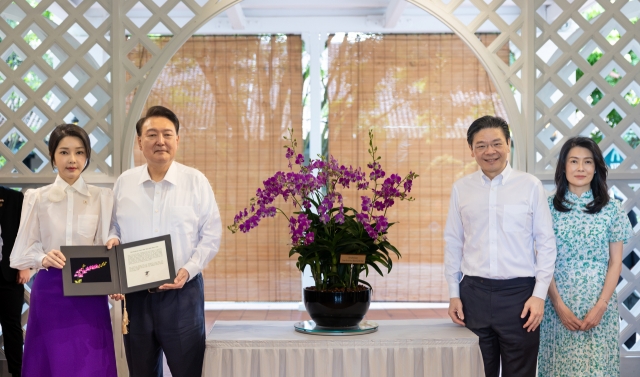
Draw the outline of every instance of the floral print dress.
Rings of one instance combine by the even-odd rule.
[[[632,235],[631,225],[618,200],[611,198],[610,202],[597,214],[588,214],[584,212],[585,206],[593,200],[593,195],[590,190],[580,197],[568,191],[566,195],[567,206],[572,210],[564,213],[556,210],[553,205],[553,196],[547,199],[551,210],[558,251],[554,275],[557,288],[561,298],[566,305],[578,318],[583,319],[599,298],[603,288],[608,267],[610,243],[625,241]],[[563,376],[619,376],[619,318],[617,297],[615,291],[598,326],[586,331],[570,331],[562,323],[548,297],[545,303],[544,316],[540,328],[540,345],[538,359],[538,377]]]

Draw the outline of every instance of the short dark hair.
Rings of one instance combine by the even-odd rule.
[[[90,163],[91,151],[91,143],[88,135],[84,129],[74,124],[63,124],[55,127],[50,136],[48,145],[50,160],[52,167],[55,168],[54,161],[55,152],[61,140],[67,137],[75,137],[80,139],[85,149],[86,157],[86,163],[82,171],[86,170]]]
[[[503,131],[506,141],[509,142],[510,140],[510,134],[509,127],[506,121],[502,118],[495,116],[491,116],[487,115],[477,119],[472,123],[468,129],[467,134],[467,141],[470,147],[472,146],[474,135],[483,129],[490,128],[499,128]]]
[[[608,171],[606,163],[599,147],[595,141],[587,137],[572,137],[565,142],[561,149],[559,156],[555,174],[556,193],[553,200],[554,208],[560,212],[569,212],[571,209],[564,204],[572,204],[566,200],[566,193],[568,189],[568,181],[566,177],[566,164],[568,155],[571,149],[575,147],[581,147],[590,151],[593,156],[595,168],[595,174],[590,184],[593,196],[593,201],[587,204],[585,212],[590,214],[594,214],[600,212],[602,208],[608,204],[610,198],[606,181]]]
[[[147,111],[144,117],[138,120],[136,124],[136,131],[138,136],[142,136],[141,135],[142,128],[144,124],[149,118],[158,117],[166,118],[173,123],[177,134],[179,133],[179,126],[180,128],[178,117],[169,109],[165,107],[161,106],[151,106]]]

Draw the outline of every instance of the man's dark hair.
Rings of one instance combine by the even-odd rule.
[[[161,106],[151,106],[147,111],[144,117],[141,118],[136,124],[136,131],[138,136],[141,136],[141,133],[143,125],[149,118],[158,117],[166,118],[173,123],[177,134],[179,133],[179,121],[177,116],[172,111],[165,107]]]
[[[487,115],[477,119],[472,123],[468,129],[467,134],[467,141],[470,147],[472,147],[473,139],[476,133],[483,129],[490,128],[499,128],[503,131],[506,141],[509,142],[510,140],[510,134],[509,127],[506,121],[500,117],[492,116]]]
[[[595,141],[587,137],[574,137],[567,140],[561,149],[555,173],[555,182],[557,189],[553,202],[554,208],[560,212],[569,212],[571,209],[564,204],[569,203],[565,196],[569,185],[566,175],[566,166],[568,155],[571,149],[575,147],[581,147],[590,151],[593,157],[595,170],[595,174],[590,184],[593,196],[593,201],[587,204],[585,212],[590,214],[594,214],[600,212],[602,208],[608,204],[610,198],[606,181],[608,171],[605,160],[599,147]]]
[[[91,143],[88,135],[84,129],[74,124],[63,124],[55,127],[50,136],[48,145],[51,164],[53,168],[55,168],[54,161],[55,152],[61,140],[66,137],[76,137],[80,139],[85,149],[86,157],[86,163],[82,171],[86,170],[90,163],[91,151]]]

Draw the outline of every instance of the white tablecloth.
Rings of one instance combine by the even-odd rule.
[[[207,337],[203,374],[207,377],[425,377],[485,376],[477,336],[467,329],[445,320],[378,320],[379,329],[376,333],[354,336],[319,336],[294,332],[293,321],[217,321]]]

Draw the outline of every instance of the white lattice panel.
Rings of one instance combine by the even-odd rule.
[[[633,224],[640,216],[640,198],[638,190],[639,136],[640,113],[636,110],[640,68],[635,52],[640,52],[640,31],[635,23],[640,15],[640,4],[637,0],[627,1],[560,1],[551,2],[535,1],[535,21],[535,118],[533,143],[530,144],[528,170],[544,180],[552,181],[559,152],[564,140],[573,136],[587,136],[598,140],[610,168],[610,187],[623,202]],[[640,342],[636,341],[640,332],[640,306],[638,302],[640,286],[638,258],[638,231],[640,227],[636,222],[634,229],[636,234],[625,247],[623,268],[620,282],[617,289],[621,319],[621,350],[623,355],[639,354]]]
[[[638,338],[640,333],[640,282],[640,245],[638,241],[640,228],[640,179],[636,180],[612,180],[608,183],[614,193],[615,198],[622,201],[624,209],[628,214],[634,230],[634,236],[624,248],[622,270],[619,283],[616,290],[618,297],[621,321],[620,332],[621,352],[623,356],[640,354],[640,342]]]
[[[4,21],[0,22],[0,55],[3,61],[0,65],[0,141],[1,168],[0,176],[16,178],[22,182],[47,182],[55,175],[49,163],[47,143],[49,134],[56,124],[76,122],[91,135],[93,149],[92,163],[89,169],[90,175],[113,176],[113,131],[111,123],[111,113],[113,106],[111,98],[112,86],[110,81],[112,61],[112,49],[109,37],[111,26],[108,1],[43,1],[1,1],[0,8]],[[98,13],[99,17],[86,18],[91,13]]]
[[[560,0],[548,5],[538,0],[535,16],[536,35],[535,42],[536,91],[535,102],[535,136],[532,152],[534,156],[532,171],[544,179],[552,179],[562,139],[579,135],[596,137],[603,152],[612,160],[610,177],[630,180],[638,175],[638,124],[639,120],[636,94],[640,94],[638,79],[640,67],[632,56],[640,51],[638,40],[640,33],[635,23],[640,13],[640,1],[566,1]]]

